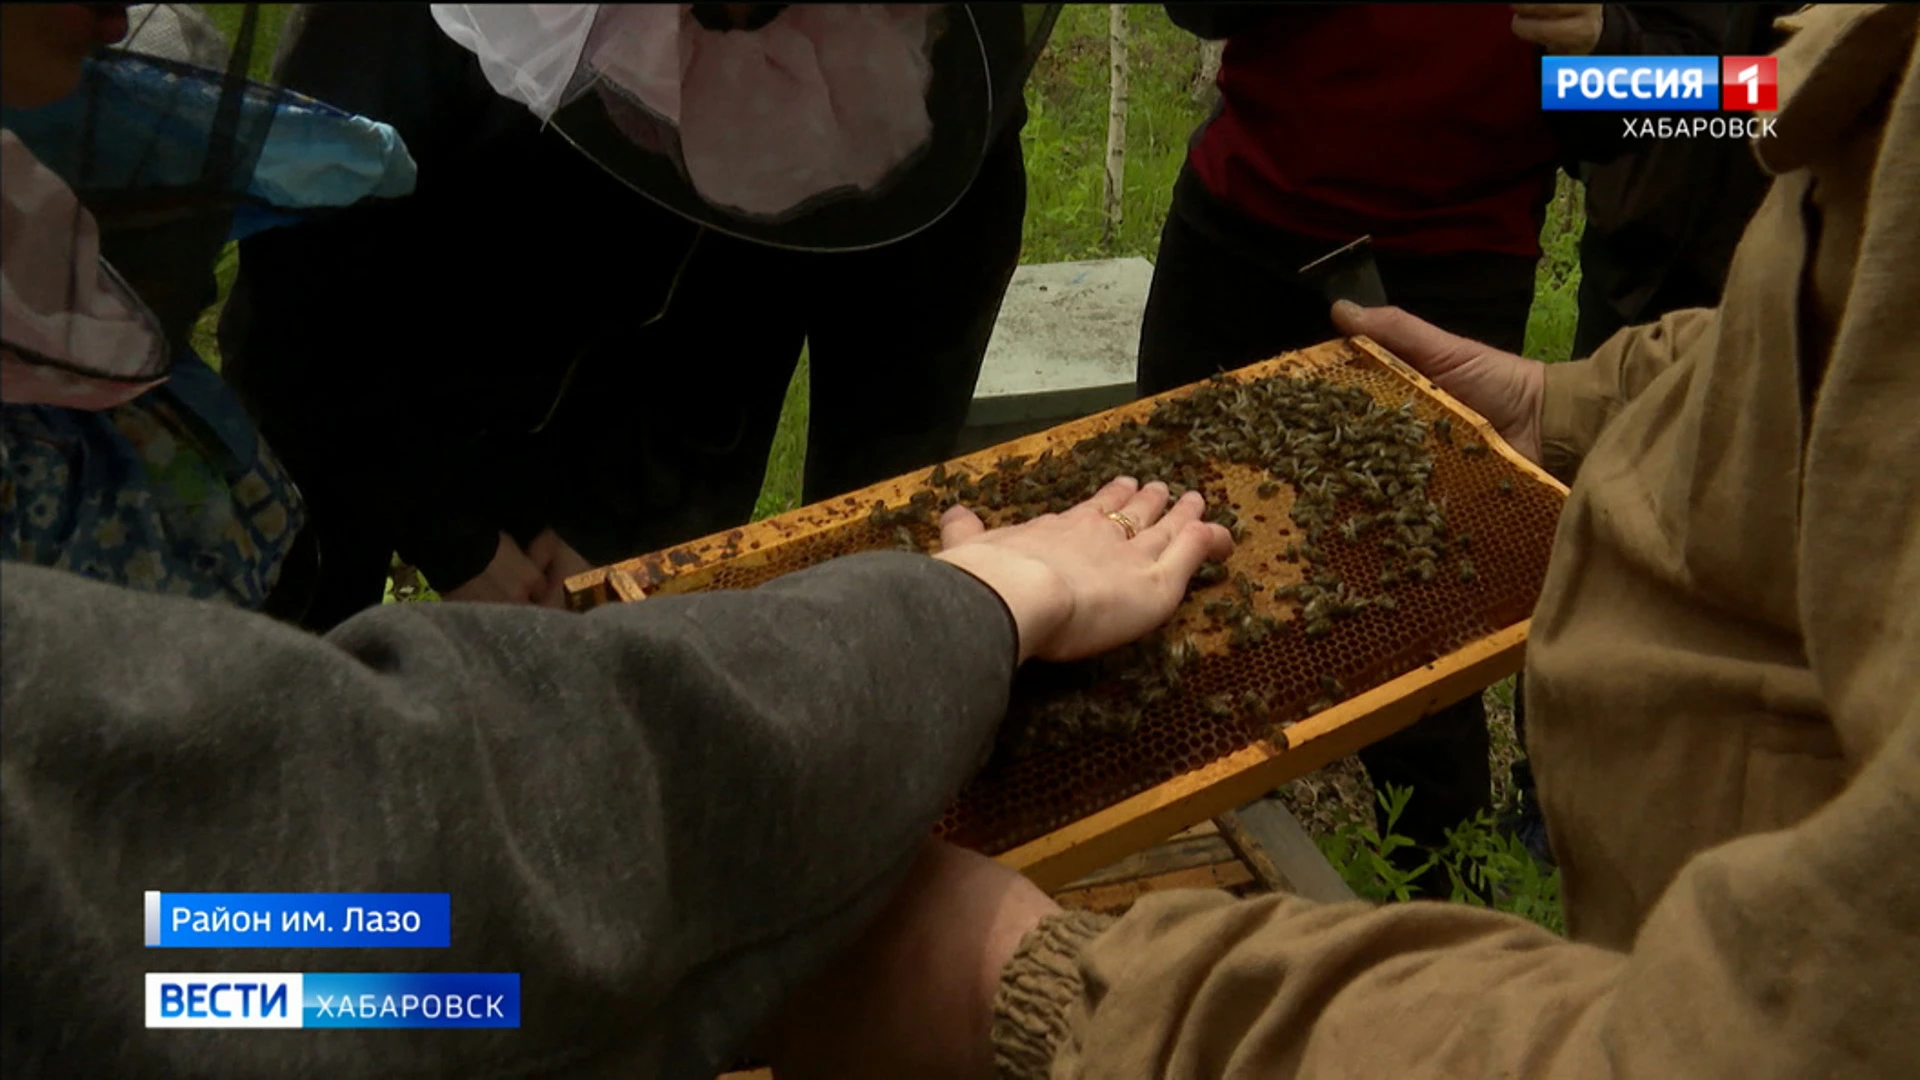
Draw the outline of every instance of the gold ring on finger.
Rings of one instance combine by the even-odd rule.
[[[1137,526],[1127,515],[1119,511],[1113,511],[1104,515],[1122,527],[1128,540],[1134,539],[1137,534]]]

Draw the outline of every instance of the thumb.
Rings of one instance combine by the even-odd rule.
[[[1347,300],[1339,300],[1333,305],[1331,316],[1336,327],[1347,336],[1367,336],[1424,374],[1432,377],[1449,370],[1482,351],[1484,347],[1473,341],[1447,332],[1395,306],[1366,308]]]
[[[940,523],[942,549],[949,549],[985,533],[985,525],[974,512],[965,506],[955,505],[943,514]]]

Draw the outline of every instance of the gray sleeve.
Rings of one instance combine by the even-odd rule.
[[[850,557],[751,591],[648,600],[584,614],[482,605],[399,605],[365,613],[322,639],[238,610],[117,590],[53,571],[8,563],[0,597],[4,827],[4,1051],[13,1074],[150,1076],[688,1076],[709,1080],[791,988],[871,918],[942,810],[988,751],[1015,665],[1012,621],[996,595],[966,574],[924,557],[890,553]],[[519,971],[523,1027],[517,1031],[145,1031],[142,973],[146,971]],[[448,892],[453,900],[449,950],[144,950],[142,892]]]

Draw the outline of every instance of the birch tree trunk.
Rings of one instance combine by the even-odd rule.
[[[1202,39],[1198,41],[1199,53],[1197,70],[1190,91],[1193,101],[1211,109],[1219,93],[1216,85],[1226,41],[1211,41]]]
[[[1111,4],[1109,37],[1110,73],[1109,120],[1105,161],[1105,185],[1103,245],[1110,251],[1117,239],[1123,222],[1123,196],[1128,108],[1128,72],[1126,4]]]

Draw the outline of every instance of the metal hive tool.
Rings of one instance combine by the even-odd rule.
[[[1330,534],[1320,538],[1317,565],[1298,557],[1306,536],[1290,516],[1300,491],[1251,466],[1212,461],[1197,480],[1212,500],[1223,497],[1240,524],[1241,541],[1218,581],[1193,588],[1162,639],[1197,644],[1198,657],[1180,668],[1179,691],[1133,707],[1128,732],[1101,732],[997,755],[940,822],[942,836],[990,855],[1009,851],[1139,795],[1260,746],[1266,759],[1288,751],[1292,723],[1384,685],[1403,688],[1402,698],[1428,689],[1418,675],[1465,649],[1524,624],[1539,594],[1565,489],[1502,444],[1485,423],[1369,341],[1357,339],[1318,346],[1233,373],[1234,381],[1311,378],[1361,390],[1387,410],[1410,402],[1432,460],[1426,495],[1443,510],[1454,546],[1430,580],[1395,582],[1390,606],[1371,604],[1310,637],[1287,587],[1320,573],[1369,584],[1405,560],[1375,544]],[[938,546],[932,519],[953,496],[954,476],[966,475],[980,490],[969,506],[1022,481],[1019,468],[994,470],[1008,459],[1071,454],[1075,445],[1148,416],[1160,402],[1195,394],[1191,387],[1081,420],[843,498],[583,575],[570,582],[576,606],[690,591],[743,588],[859,550]],[[1109,672],[1090,686],[1040,668],[1015,684],[1016,714],[1045,696],[1114,701],[1135,693]],[[1231,600],[1243,619],[1265,617],[1273,632],[1239,636],[1214,615]],[[1005,510],[982,513],[990,525],[1015,519]],[[1360,504],[1351,496],[1339,503],[1346,512]]]

